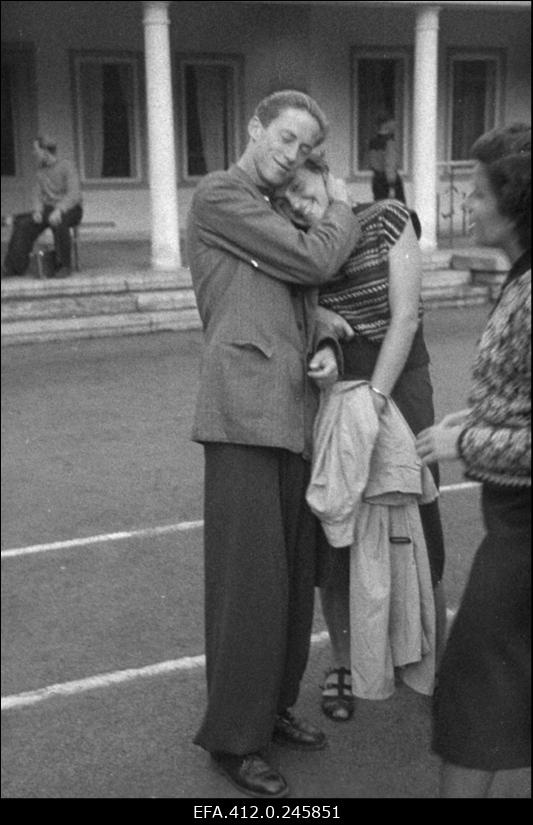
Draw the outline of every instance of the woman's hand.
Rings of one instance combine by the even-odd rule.
[[[317,318],[318,322],[326,327],[338,341],[349,341],[354,337],[355,333],[351,326],[344,318],[333,311],[320,306],[317,308]]]
[[[326,190],[330,203],[334,201],[341,201],[349,205],[350,205],[350,199],[346,182],[342,179],[333,177],[330,173],[325,180]]]
[[[468,418],[471,413],[471,409],[466,409],[459,412],[453,413],[448,415],[441,420],[440,426],[445,427],[453,427],[464,426]]]
[[[447,423],[447,418],[440,423],[420,433],[416,442],[416,446],[417,452],[424,464],[428,465],[440,461],[459,459],[458,441],[464,426],[455,424],[451,426]],[[453,417],[449,416],[448,421]]]

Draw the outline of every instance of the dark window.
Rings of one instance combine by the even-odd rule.
[[[82,175],[83,180],[138,180],[140,176],[139,163],[139,115],[137,85],[137,62],[133,59],[113,59],[82,57],[76,63],[79,113],[78,122]]]
[[[453,65],[452,88],[452,155],[451,160],[458,161],[468,160],[473,143],[485,132],[495,126],[497,65],[495,61],[481,60],[454,60]]]
[[[8,65],[3,63],[1,74],[1,175],[14,177],[16,173],[15,138],[15,123],[13,102],[14,98],[13,90],[13,69]]]
[[[184,168],[182,173],[185,178],[198,177],[220,169],[227,169],[237,158],[237,116],[238,102],[236,98],[237,76],[239,64],[237,60],[220,60],[211,61],[181,60],[179,64],[185,111],[185,134],[182,138],[184,149]]]
[[[131,178],[130,139],[130,122],[128,110],[126,86],[130,80],[119,65],[108,64],[103,66],[103,111],[102,115],[104,144],[103,148],[102,177],[107,178]]]
[[[370,169],[368,147],[376,131],[377,120],[381,116],[387,116],[396,121],[396,140],[397,154],[403,167],[404,149],[403,127],[405,107],[404,90],[405,70],[404,59],[395,57],[385,58],[362,57],[357,60],[357,98],[356,103],[357,125],[357,169],[362,170]]]

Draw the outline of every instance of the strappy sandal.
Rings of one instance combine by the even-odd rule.
[[[326,673],[324,685],[322,687],[322,693],[321,708],[325,715],[334,721],[339,722],[349,721],[353,716],[355,704],[355,698],[352,693],[351,688],[351,672],[347,669],[342,667],[332,669]]]

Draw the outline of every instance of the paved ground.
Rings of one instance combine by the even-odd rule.
[[[149,798],[227,800],[237,793],[210,769],[205,754],[191,744],[205,700],[202,656],[201,449],[188,440],[196,388],[201,341],[198,332],[9,348],[3,351],[2,640],[3,749],[2,780],[4,798]],[[331,744],[326,752],[305,756],[277,749],[273,753],[291,782],[294,798],[321,800],[371,798],[437,798],[437,760],[429,753],[430,701],[402,687],[388,702],[360,702],[353,723],[339,726],[320,718],[317,686],[328,663],[323,621],[317,606],[312,653],[301,696],[300,711],[326,728]],[[433,358],[438,415],[463,407],[476,342],[488,309],[432,312],[427,319],[428,341]],[[477,490],[456,489],[463,481],[457,465],[445,466],[442,503],[448,551],[446,582],[451,607],[458,605],[475,547],[481,535]],[[503,776],[494,794],[500,798],[529,797],[530,772]]]

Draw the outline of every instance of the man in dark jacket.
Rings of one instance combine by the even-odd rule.
[[[273,209],[270,198],[326,137],[327,125],[323,113],[312,99],[299,92],[278,92],[261,103],[249,125],[249,143],[237,166],[207,176],[196,189],[189,220],[189,254],[193,283],[205,334],[205,347],[193,438],[205,446],[205,604],[208,707],[195,741],[212,755],[217,767],[241,791],[253,796],[278,797],[289,793],[285,778],[265,760],[265,752],[273,741],[303,750],[317,750],[327,743],[322,732],[291,714],[308,658],[314,606],[316,523],[305,502],[317,388],[337,379],[337,363],[334,345],[321,337],[315,318],[318,286],[333,277],[354,246],[359,234],[342,181],[329,180],[330,207],[318,227],[306,233],[295,228]]]

